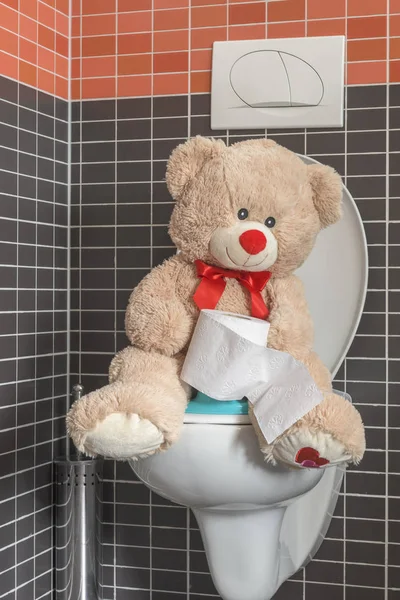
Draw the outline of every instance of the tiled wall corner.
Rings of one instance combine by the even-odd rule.
[[[0,597],[12,600],[50,599],[52,592],[52,459],[62,450],[65,433],[64,419],[67,393],[67,275],[68,253],[67,159],[68,111],[66,102],[7,78],[0,77],[0,265],[2,290],[0,296]]]

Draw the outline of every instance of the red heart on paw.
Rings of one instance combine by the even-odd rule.
[[[313,466],[313,462],[316,467],[317,467],[329,464],[329,460],[320,456],[319,452],[313,448],[309,447],[305,447],[300,449],[297,453],[295,458],[295,462],[308,467]]]

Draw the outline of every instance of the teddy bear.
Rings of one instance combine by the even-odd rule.
[[[225,283],[214,309],[244,315],[254,315],[254,297],[259,299],[256,316],[270,320],[267,347],[288,353],[304,365],[323,395],[323,401],[268,445],[249,406],[249,413],[266,461],[301,468],[303,456],[324,457],[317,466],[361,461],[365,448],[365,435],[362,420],[357,410],[348,400],[332,391],[330,373],[313,350],[313,328],[301,282],[294,274],[310,253],[320,230],[337,222],[341,216],[342,185],[340,176],[329,166],[305,164],[296,154],[268,139],[245,140],[227,147],[222,140],[197,136],[178,146],[173,152],[167,164],[166,183],[175,204],[170,223],[169,233],[178,250],[177,254],[152,270],[132,292],[126,312],[126,334],[131,344],[117,354],[110,364],[108,385],[90,393],[75,402],[67,416],[68,431],[77,449],[90,456],[100,455],[120,460],[141,458],[167,449],[178,440],[188,402],[194,392],[179,376],[199,313],[196,292],[209,268]],[[248,283],[261,277],[265,281],[256,292]]]

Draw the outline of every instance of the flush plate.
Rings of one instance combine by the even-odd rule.
[[[215,42],[213,49],[211,111],[211,129],[248,129],[312,127],[343,127],[344,109],[343,103],[344,91],[344,68],[345,40],[344,36],[297,38],[224,42]]]

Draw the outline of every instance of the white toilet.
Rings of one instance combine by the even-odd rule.
[[[247,415],[202,415],[187,413],[180,441],[167,452],[131,463],[133,470],[148,487],[158,494],[192,509],[198,521],[214,583],[223,600],[269,600],[284,581],[311,560],[324,538],[334,511],[344,471],[342,467],[293,470],[269,465],[265,463]],[[307,298],[315,327],[315,349],[334,376],[347,352],[355,334],[363,309],[367,284],[367,249],[364,229],[356,206],[348,191],[344,189],[343,200],[344,216],[340,223],[321,232],[312,254],[298,273],[305,285]],[[307,163],[317,162],[305,157],[301,157]]]

